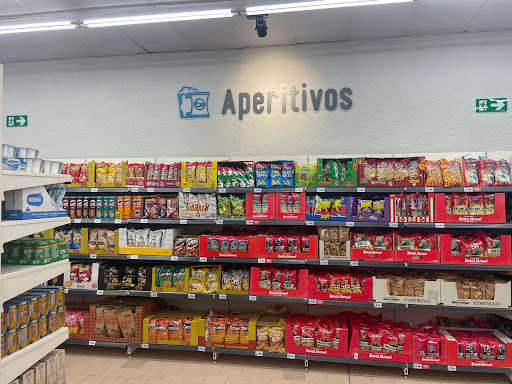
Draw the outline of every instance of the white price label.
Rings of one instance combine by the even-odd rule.
[[[104,291],[102,290],[97,290],[96,293],[98,295],[103,295]]]
[[[464,192],[473,192],[473,187],[464,187]]]
[[[154,188],[147,188],[147,192],[154,192]]]
[[[325,192],[325,188],[319,187],[321,188],[317,188],[317,192]]]
[[[171,261],[178,261],[179,260],[178,256],[171,256]]]
[[[158,297],[158,293],[156,292],[150,292],[150,297],[154,297],[152,298]]]
[[[295,359],[295,354],[291,353],[287,353],[287,359]]]
[[[226,193],[226,188],[218,188],[218,193]]]
[[[305,225],[308,226],[312,226],[314,225],[314,221],[305,221]]]
[[[383,307],[381,302],[374,302],[374,308],[381,308]]]
[[[192,190],[189,188],[183,188],[183,192],[189,192]]]
[[[262,189],[260,188],[254,188],[254,193],[261,193],[262,191]]]
[[[434,187],[425,187],[425,192],[434,192]]]
[[[148,349],[149,347],[149,345],[147,344],[141,344],[141,348],[144,349]]]
[[[95,346],[96,345],[96,341],[92,340],[89,340],[88,345],[91,346]]]
[[[180,222],[180,224],[187,224],[188,223],[187,219],[181,219]]]
[[[131,192],[138,192],[139,190],[139,188],[134,187],[136,188],[131,188]]]
[[[115,219],[115,224],[122,224],[122,219]]]
[[[418,363],[413,363],[413,368],[416,369],[422,369],[423,365],[422,367],[422,364]]]
[[[90,259],[97,259],[97,254],[90,254]]]
[[[329,265],[329,261],[327,260],[320,260],[320,265]]]
[[[94,224],[100,224],[102,221],[102,219],[94,219]]]
[[[188,296],[189,299],[195,299],[195,294],[191,293],[189,293]]]
[[[207,262],[208,260],[208,258],[206,257],[200,257],[199,260],[201,262]]]
[[[317,304],[317,299],[308,299],[308,304],[313,304],[313,305]]]
[[[366,192],[365,187],[357,187],[357,192]]]
[[[257,299],[257,297],[252,295],[249,296],[249,301],[256,301]]]
[[[198,346],[198,351],[200,352],[204,352],[206,351],[205,346]]]
[[[138,259],[138,255],[129,255],[129,257],[128,258],[133,260],[137,260]]]
[[[223,220],[215,220],[215,224],[219,225],[223,225]]]
[[[347,227],[354,227],[354,222],[351,222],[347,221],[346,224]]]
[[[265,263],[266,261],[266,259],[264,258],[258,258],[257,261],[259,263]]]
[[[65,287],[64,292],[66,295],[69,291],[69,289],[67,288],[66,289]]]
[[[81,219],[74,219],[73,222],[77,224],[81,223]]]
[[[246,225],[253,225],[254,224],[253,220],[246,220]]]
[[[354,360],[358,360],[358,353],[354,353],[353,358]]]
[[[295,188],[295,192],[304,192],[304,188]]]
[[[396,228],[398,227],[398,223],[394,222],[390,222],[389,225],[390,228]]]
[[[255,356],[260,357],[264,356],[263,355],[263,351],[255,351]]]
[[[141,219],[140,222],[144,224],[148,223],[148,219]]]
[[[224,300],[228,299],[227,298],[227,295],[225,294],[219,294],[219,299]]]
[[[444,228],[445,226],[445,224],[443,223],[435,223],[435,228]]]
[[[453,365],[448,365],[447,368],[448,371],[455,371],[458,369],[456,369],[457,367]]]
[[[98,188],[91,188],[91,192],[96,193],[94,192],[98,192]]]
[[[351,267],[358,267],[359,265],[357,260],[355,261],[350,261],[349,264]]]

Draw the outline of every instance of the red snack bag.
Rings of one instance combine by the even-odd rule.
[[[452,213],[458,215],[465,215],[469,214],[469,208],[468,195],[466,194],[453,194],[452,197]]]
[[[496,359],[499,360],[506,360],[507,358],[507,349],[506,344],[501,341],[502,340],[497,340],[497,344]]]
[[[161,180],[167,180],[169,172],[170,166],[169,164],[162,164],[160,179]]]
[[[328,284],[329,286],[328,291],[332,293],[340,293],[341,291],[341,275],[337,273],[328,273],[327,276],[329,281]]]
[[[259,287],[263,289],[271,289],[272,287],[272,278],[273,270],[270,268],[261,268],[260,270],[259,283]]]
[[[310,251],[310,249],[309,236],[305,235],[301,235],[300,238],[301,239],[300,252],[302,252],[306,253]]]
[[[485,158],[478,160],[478,175],[480,182],[480,186],[494,186],[495,180],[494,161],[490,159]]]
[[[441,342],[441,338],[439,337],[432,337],[428,340],[427,345],[427,356],[434,357],[439,357],[441,354],[440,346]]]
[[[351,275],[348,273],[344,273],[340,275],[340,289],[341,293],[352,293],[351,288]]]
[[[479,359],[484,360],[495,360],[497,355],[497,343],[493,340],[491,338],[485,337],[481,337],[479,338],[478,339],[478,355]]]
[[[80,169],[80,171],[78,181],[80,183],[87,183],[89,180],[89,175],[88,164],[81,164]]]
[[[302,323],[301,330],[301,346],[306,347],[314,347],[315,345],[316,324],[310,321],[309,321]]]
[[[70,274],[70,278],[71,282],[79,282],[79,275],[80,265],[78,264],[73,264],[71,265]]]
[[[368,336],[368,332],[370,331],[370,328],[366,326],[361,326],[359,330],[359,344],[360,350],[370,350],[370,344]]]
[[[277,252],[286,252],[287,250],[287,236],[279,235],[275,235],[274,238],[274,251]]]
[[[367,337],[369,341],[371,351],[380,352],[384,351],[383,350],[383,344],[384,334],[379,332],[373,332],[369,331],[371,332],[367,332]]]
[[[150,162],[148,162],[147,165],[146,176],[146,180],[153,180],[154,171],[155,167],[155,164]]]
[[[301,335],[302,337],[301,323],[300,319],[294,318],[291,322],[292,333],[294,342],[294,345],[299,346],[301,345]]]
[[[485,213],[485,209],[483,197],[482,195],[471,195],[469,196],[468,197],[468,211],[470,215],[484,215]]]
[[[83,265],[80,265],[78,273],[78,282],[80,282],[85,283],[90,282],[91,272],[91,265],[87,264]]]
[[[398,348],[399,340],[397,332],[393,331],[391,331],[385,333],[383,344],[383,351],[385,352],[392,353],[396,353],[398,352]]]
[[[464,338],[457,338],[458,348],[457,355],[458,359],[463,359],[465,358],[466,344],[466,339]],[[453,335],[453,332],[452,333]]]
[[[464,358],[467,359],[474,360],[478,359],[478,341],[475,339],[466,339],[465,346]]]
[[[384,234],[378,235],[372,234],[373,249],[378,250],[392,250],[393,248],[393,237],[391,233],[386,233]]]
[[[289,290],[293,290],[297,289],[297,271],[295,270],[286,270],[284,274],[283,289]]]
[[[320,348],[332,348],[332,343],[333,339],[334,329],[331,323],[327,322],[321,322],[318,326],[317,338],[316,342],[316,346]]]
[[[275,252],[275,240],[273,235],[270,235],[266,236],[266,252]]]
[[[404,234],[396,232],[395,233],[395,244],[396,250],[415,250],[416,248],[416,234]]]
[[[301,240],[300,236],[288,236],[287,242],[287,246],[288,252],[296,253],[300,252],[301,246]]]
[[[300,194],[298,193],[291,193],[292,205],[292,211],[288,210],[288,213],[301,213],[301,203]]]
[[[484,244],[482,240],[478,239],[470,239],[467,241],[462,240],[461,243],[461,250],[460,252],[462,256],[477,257],[483,257],[484,255]]]
[[[417,236],[416,247],[419,251],[436,251],[438,250],[437,245],[437,234],[433,233],[429,234],[424,233],[426,234],[419,233]]]
[[[478,186],[479,184],[478,174],[477,167],[477,160],[470,158],[463,158],[463,172],[464,186],[468,187],[469,186]]]
[[[430,332],[435,331],[437,327],[436,323],[430,322],[429,323],[421,324],[418,325],[418,327],[422,329],[425,332]]]
[[[494,162],[495,178],[495,186],[508,186],[512,185],[510,171],[510,166],[508,162],[508,161],[502,159]]]
[[[316,276],[315,276],[317,284],[317,291],[320,292],[328,292],[329,284],[329,280],[327,276],[328,275],[321,274]]]
[[[284,276],[286,272],[286,270],[284,270],[274,269],[271,283],[272,289],[283,289],[284,280]]]

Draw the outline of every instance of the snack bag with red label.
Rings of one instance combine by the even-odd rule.
[[[467,158],[463,157],[463,166],[464,182],[464,186],[468,187],[479,186],[479,182],[477,168],[477,160],[472,158]]]

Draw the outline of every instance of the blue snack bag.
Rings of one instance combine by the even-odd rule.
[[[256,164],[256,188],[269,188],[270,186],[270,166],[267,164],[263,164],[260,163]]]

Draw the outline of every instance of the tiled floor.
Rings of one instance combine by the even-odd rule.
[[[164,384],[172,383],[195,384],[375,384],[418,384],[467,383],[504,384],[510,382],[505,375],[411,370],[408,379],[405,378],[400,368],[381,368],[358,365],[348,365],[310,361],[308,371],[304,369],[303,362],[290,360],[252,357],[248,356],[220,355],[216,363],[212,361],[211,354],[194,352],[138,350],[129,358],[124,349],[118,349],[81,346],[66,346],[66,366],[67,384]]]

